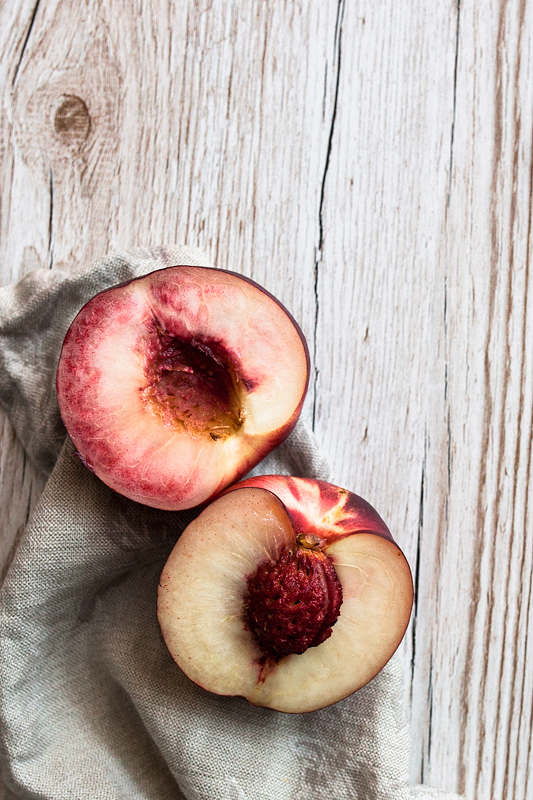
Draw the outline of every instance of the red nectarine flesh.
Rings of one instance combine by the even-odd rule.
[[[157,508],[176,510],[201,504],[246,473],[289,434],[298,419],[308,385],[309,357],[303,334],[287,310],[265,290],[245,277],[212,268],[177,266],[155,272],[100,293],[82,308],[66,335],[57,372],[57,392],[62,419],[82,461],[108,486],[129,498]]]

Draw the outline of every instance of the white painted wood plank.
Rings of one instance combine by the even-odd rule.
[[[530,481],[533,364],[530,272],[532,0],[489,0],[488,4],[399,2],[224,3],[116,2],[21,1],[0,8],[0,175],[0,277],[4,284],[39,266],[78,269],[109,250],[181,241],[206,249],[219,266],[244,272],[272,289],[302,322],[318,367],[310,400],[319,437],[340,482],[368,497],[385,517],[417,569],[417,614],[402,656],[412,672],[412,776],[445,788],[467,790],[471,798],[525,798],[530,790],[533,675],[530,667],[532,563]],[[5,553],[40,490],[7,423],[2,417],[0,479],[1,554]]]
[[[381,8],[369,7],[364,26],[372,35],[372,53],[361,55],[362,43],[342,61],[338,112],[324,207],[324,243],[320,272],[323,287],[319,334],[328,338],[330,319],[336,321],[329,349],[319,348],[317,428],[325,445],[329,444],[338,470],[386,514],[413,558],[418,530],[418,598],[413,639],[413,777],[478,798],[527,797],[531,754],[531,669],[527,666],[528,640],[531,636],[531,505],[528,499],[531,455],[532,356],[530,271],[531,177],[531,4],[515,2],[461,8],[460,20],[451,8],[426,16],[422,8],[389,7],[391,27],[381,25]],[[342,137],[349,133],[365,153],[359,164]],[[355,16],[348,5],[343,26],[355,41]],[[459,33],[456,76],[454,37]],[[340,384],[347,386],[342,401],[337,399]]]
[[[453,119],[456,18],[452,3],[430,10],[422,4],[391,3],[346,5],[339,44],[340,70],[338,105],[333,132],[331,156],[325,182],[322,220],[323,242],[317,267],[320,300],[317,330],[317,433],[334,463],[336,480],[368,498],[384,516],[409,558],[422,592],[433,571],[438,530],[427,529],[422,553],[420,536],[426,530],[420,508],[436,499],[423,496],[428,447],[434,447],[433,432],[428,430],[427,411],[442,392],[441,352],[443,343],[439,258],[449,183],[450,143]],[[412,717],[413,748],[412,779],[430,781],[431,665],[423,656],[436,618],[423,595],[415,607],[415,617],[402,650],[406,671],[416,670],[416,678],[409,689],[414,702]],[[454,789],[457,775],[448,773],[443,783]]]
[[[449,484],[440,491],[447,494],[444,534],[439,545],[442,585],[454,585],[455,593],[446,599],[443,587],[435,599],[435,641],[454,632],[455,646],[442,647],[435,667],[439,682],[433,687],[442,699],[434,717],[436,729],[433,774],[437,780],[444,777],[446,761],[458,772],[459,785],[475,797],[526,797],[531,725],[531,670],[520,656],[526,652],[532,632],[528,606],[531,583],[531,508],[529,500],[533,363],[530,256],[532,142],[531,2],[493,2],[479,9],[472,5],[462,7],[457,82],[457,103],[453,158],[454,171],[442,258],[446,268],[447,310],[445,336],[450,466]],[[442,733],[450,728],[459,732],[458,745],[448,743]]]
[[[25,195],[18,198],[14,172],[16,146],[12,110],[10,99],[19,56],[24,46],[33,15],[34,2],[4,3],[0,9],[0,85],[2,89],[2,110],[0,120],[0,285],[14,283],[24,272],[41,266],[36,252],[30,243],[13,257],[8,244],[13,241],[13,219],[17,217],[18,204],[27,203],[31,207],[35,195],[31,183],[27,183]],[[8,567],[13,545],[24,526],[43,488],[43,479],[28,461],[3,410],[0,408],[0,583]],[[40,209],[37,203],[35,208],[37,212],[31,226],[32,242],[44,236],[45,226],[39,226]],[[15,223],[15,238],[20,226]]]

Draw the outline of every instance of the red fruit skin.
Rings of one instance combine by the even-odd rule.
[[[319,537],[326,547],[343,538],[359,533],[371,533],[382,537],[396,544],[387,526],[374,508],[360,496],[325,481],[276,475],[264,475],[247,479],[226,489],[223,494],[242,488],[260,488],[270,491],[282,502],[289,516],[296,536],[303,534],[313,534]]]

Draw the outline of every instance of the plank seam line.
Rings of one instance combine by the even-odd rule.
[[[461,0],[457,0],[457,17],[456,24],[455,47],[454,72],[453,85],[453,107],[451,131],[450,146],[449,172],[448,181],[447,203],[446,207],[448,208],[450,204],[451,196],[452,177],[453,169],[453,157],[455,133],[456,119],[457,93],[458,71],[459,42],[460,36]]]
[[[52,269],[53,265],[54,252],[53,241],[53,224],[54,202],[54,187],[53,172],[50,167],[49,180],[50,206],[49,211],[48,241],[49,265],[49,269]]]
[[[412,622],[411,666],[410,697],[411,706],[413,701],[416,646],[416,639],[419,608],[420,572],[420,567],[422,543],[424,520],[425,486],[426,467],[427,459],[427,427],[424,434],[424,453],[422,462],[420,486],[419,507],[419,512],[417,530],[417,547],[414,568],[413,582],[414,592]]]
[[[342,31],[345,7],[345,0],[339,0],[337,10],[335,33],[335,58],[337,66],[333,104],[324,169],[322,177],[318,215],[319,231],[319,240],[315,259],[314,276],[315,314],[313,337],[313,353],[315,361],[314,372],[313,393],[312,429],[315,430],[318,371],[316,364],[317,338],[319,311],[319,295],[318,291],[319,275],[319,266],[322,259],[322,252],[324,241],[323,210],[325,195],[325,186],[331,158],[332,146],[334,132],[337,113],[340,79],[342,48]]]
[[[16,82],[17,78],[22,62],[24,55],[26,51],[30,36],[32,32],[40,3],[41,0],[36,0],[30,20],[29,24],[24,40],[20,56],[16,65],[14,76],[12,82],[12,87],[14,87]]]

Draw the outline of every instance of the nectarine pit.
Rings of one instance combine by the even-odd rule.
[[[328,638],[339,615],[342,602],[342,588],[333,564],[312,537],[298,537],[294,550],[284,546],[276,559],[271,559],[260,564],[254,574],[248,577],[244,600],[245,625],[254,634],[265,657],[275,662],[290,654],[302,654],[310,647],[317,646]]]
[[[229,365],[229,359],[220,345],[215,342],[201,342],[194,339],[186,340],[157,328],[149,338],[146,345],[145,362],[146,385],[142,390],[143,400],[171,426],[184,429],[192,436],[208,435],[214,440],[224,439],[238,431],[243,421],[238,375]]]

